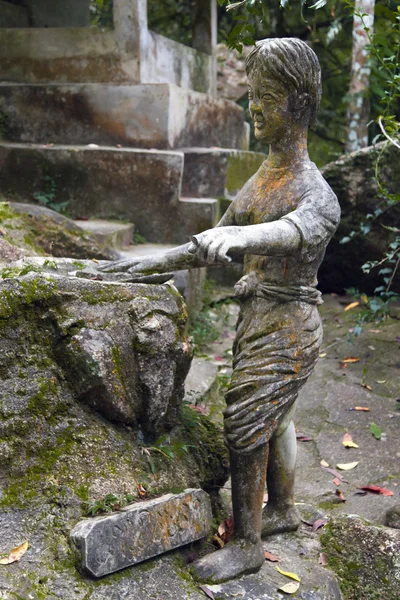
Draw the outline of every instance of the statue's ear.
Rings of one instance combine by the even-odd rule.
[[[310,104],[311,100],[310,94],[306,92],[296,95],[293,101],[292,107],[294,111],[302,111],[307,108]]]

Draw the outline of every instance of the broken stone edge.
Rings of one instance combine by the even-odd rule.
[[[199,540],[207,536],[211,528],[212,512],[210,497],[204,490],[190,488],[179,494],[166,494],[158,498],[137,502],[109,515],[85,519],[77,523],[70,532],[73,550],[75,554],[78,569],[82,569],[96,579],[139,563],[169,551]],[[185,530],[177,539],[171,538],[166,539],[164,546],[155,551],[148,545],[141,554],[128,558],[122,555],[122,560],[110,562],[106,560],[102,562],[97,560],[96,548],[93,543],[96,533],[96,529],[103,527],[111,528],[129,520],[130,515],[140,520],[140,515],[148,511],[149,515],[158,508],[164,509],[167,520],[169,515],[167,509],[172,503],[177,506],[180,515],[185,502],[195,502],[198,508],[194,526]],[[119,548],[116,548],[116,556]],[[106,552],[110,558],[110,553]]]

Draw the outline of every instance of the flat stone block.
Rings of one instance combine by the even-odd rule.
[[[0,109],[5,121],[3,138],[10,142],[33,143],[118,145],[141,148],[173,149],[189,146],[213,146],[246,149],[248,143],[242,108],[232,102],[166,83],[128,85],[82,84],[54,84],[50,85],[2,83],[0,87]]]
[[[75,526],[71,532],[71,537],[79,555],[82,567],[92,575],[98,578],[136,564],[150,558],[200,539],[208,534],[212,516],[210,500],[207,493],[199,489],[188,489],[179,495],[168,494],[156,499],[137,503],[109,516],[93,518],[82,521]]]
[[[213,197],[226,198],[232,200],[243,186],[256,172],[267,156],[261,153],[225,148],[181,148],[184,153],[184,170],[182,186],[182,195],[196,197]]]
[[[164,243],[180,243],[189,239],[184,234],[185,221],[180,212],[180,191],[183,166],[183,154],[176,152],[124,149],[108,147],[66,146],[51,146],[20,144],[0,144],[0,188],[5,192],[10,192],[33,201],[35,192],[46,192],[46,182],[48,177],[54,184],[56,192],[55,202],[68,202],[68,212],[75,218],[96,218],[108,219],[123,218],[135,224],[137,231],[149,241]]]
[[[120,223],[112,221],[94,219],[89,221],[81,220],[75,221],[75,224],[82,229],[91,233],[101,245],[118,249],[126,248],[132,244],[134,231],[134,224],[130,223]]]

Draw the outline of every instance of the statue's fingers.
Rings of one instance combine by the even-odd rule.
[[[230,263],[232,260],[228,253],[230,249],[230,245],[228,243],[224,242],[219,246],[219,248],[217,254],[217,258],[219,262],[228,263]]]
[[[219,252],[220,248],[223,244],[223,240],[214,240],[209,244],[208,249],[208,256],[207,258],[208,262],[213,263],[218,261]]]

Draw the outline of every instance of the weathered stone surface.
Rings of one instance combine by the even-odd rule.
[[[103,246],[119,249],[125,248],[131,245],[133,241],[134,228],[134,224],[130,223],[124,223],[112,221],[92,219],[94,220],[81,220],[75,221],[76,225],[83,230],[91,233],[96,240]]]
[[[248,85],[245,69],[245,59],[253,47],[245,45],[241,54],[236,50],[229,49],[225,44],[218,44],[216,49],[217,63],[217,92],[218,96],[236,101],[240,99],[247,93]]]
[[[189,489],[178,495],[169,494],[156,499],[138,503],[130,506],[113,515],[82,521],[75,526],[71,532],[71,537],[80,555],[81,566],[95,577],[101,577],[200,539],[209,533],[212,515],[209,497],[203,490]]]
[[[384,522],[385,525],[392,528],[399,529],[400,529],[400,505],[396,505],[388,510],[387,511],[385,515]]]
[[[381,260],[395,234],[385,229],[382,225],[400,227],[400,204],[396,204],[386,211],[372,224],[370,233],[365,236],[359,235],[347,244],[340,244],[340,240],[353,230],[357,230],[368,214],[373,214],[375,209],[384,204],[375,179],[375,164],[383,147],[380,143],[375,148],[371,146],[344,156],[325,166],[321,172],[338,197],[342,211],[341,223],[333,239],[329,245],[318,277],[321,289],[341,293],[346,288],[354,287],[370,293],[383,282],[376,269],[366,276],[361,270],[361,266],[368,260]],[[379,161],[379,180],[389,193],[397,194],[400,187],[400,178],[398,164],[400,151],[390,144],[384,151]],[[400,275],[398,271],[392,289],[400,292]]]
[[[185,159],[182,186],[182,192],[183,196],[200,197],[213,197],[233,199],[246,182],[252,177],[266,158],[265,154],[245,151],[211,148],[185,148],[184,150]]]
[[[0,2],[0,28],[9,28],[28,27],[28,17],[26,7],[12,4],[6,1],[2,0]]]
[[[69,213],[75,217],[90,217],[95,216],[103,218],[124,217],[135,224],[138,230],[148,241],[167,242],[180,242],[182,234],[179,228],[180,203],[179,199],[183,162],[183,153],[129,149],[74,147],[45,147],[38,145],[0,144],[0,185],[2,189],[11,191],[23,197],[32,197],[33,192],[45,192],[47,176],[55,183],[55,193],[54,202],[68,202]],[[24,178],[20,177],[20,168],[24,164]]]
[[[56,3],[51,0],[27,0],[26,5],[29,11],[32,27],[48,28],[49,27],[88,27],[90,24],[89,0],[66,0],[61,3]]]
[[[28,85],[4,83],[0,85],[0,110],[3,120],[2,139],[12,142],[35,143],[118,145],[145,148],[173,149],[183,146],[216,146],[243,149],[247,148],[247,137],[242,108],[232,102],[163,82],[132,85],[76,85],[71,84],[53,85]]]
[[[87,514],[89,504],[111,494],[121,497],[128,492],[138,499],[138,484],[144,485],[150,496],[188,488],[204,488],[213,495],[226,480],[228,468],[227,454],[221,431],[202,415],[180,402],[189,356],[184,334],[185,318],[182,301],[176,290],[168,285],[111,284],[67,278],[67,273],[83,267],[75,259],[58,260],[58,270],[48,264],[43,268],[51,273],[30,273],[23,277],[0,279],[0,553],[5,554],[28,538],[29,551],[12,569],[0,569],[0,596],[6,600],[18,595],[22,598],[76,600],[110,597],[133,599],[164,593],[163,584],[168,587],[167,599],[186,600],[188,585],[177,576],[168,557],[150,576],[138,567],[119,577],[117,582],[111,575],[96,585],[91,579],[77,575],[66,533]],[[135,424],[117,423],[77,397],[71,381],[79,378],[77,372],[67,368],[62,348],[83,329],[116,336],[108,350],[123,376],[126,368],[141,371],[138,393],[142,393],[143,411]],[[163,437],[153,427],[146,433],[146,416],[154,409],[156,422],[167,402],[171,408],[160,424]],[[170,321],[164,332],[145,328],[159,316]],[[124,355],[125,342],[128,338],[135,343],[134,365]],[[167,399],[172,374],[161,366],[163,354],[174,378],[174,396]],[[168,452],[174,452],[174,460],[150,448],[160,444]],[[126,390],[133,382],[125,381],[120,385],[119,392]],[[14,274],[27,265],[25,261],[16,267]],[[36,258],[34,262],[38,268],[45,258]],[[131,315],[132,302],[142,299],[143,305],[137,302]],[[114,319],[121,319],[122,335]],[[143,447],[149,448],[150,456],[144,452]],[[146,310],[153,310],[153,320]]]
[[[49,255],[57,257],[64,256],[80,259],[90,258],[110,260],[119,256],[118,252],[104,243],[100,243],[90,232],[85,232],[70,219],[53,210],[38,205],[15,202],[0,202],[0,220],[4,238],[3,242],[8,242],[19,249],[19,256],[15,251],[12,260],[16,260],[25,255]],[[7,251],[4,256],[7,260]]]
[[[322,533],[321,540],[323,547],[328,559],[328,566],[334,570],[339,579],[342,591],[347,600],[397,600],[400,596],[400,532],[393,529],[373,526],[369,523],[360,519],[357,515],[347,515],[342,517],[332,518]]]

